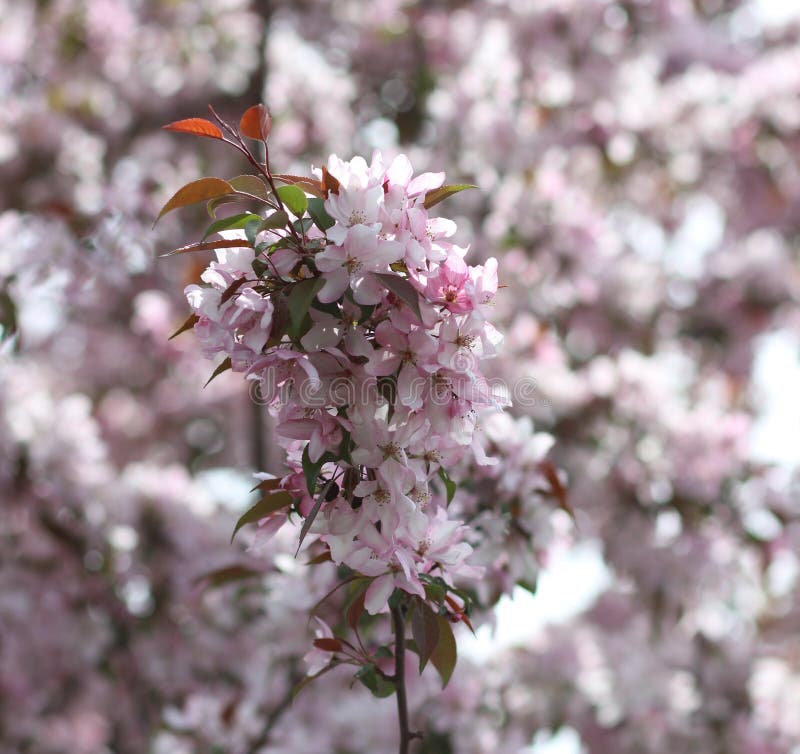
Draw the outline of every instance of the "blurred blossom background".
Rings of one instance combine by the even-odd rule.
[[[446,205],[475,263],[498,256],[501,282],[495,321],[506,335],[504,354],[489,367],[510,384],[533,380],[536,397],[485,429],[487,449],[502,461],[493,476],[464,485],[459,506],[512,506],[518,527],[493,529],[488,509],[478,555],[488,569],[475,634],[459,635],[461,660],[445,693],[429,671],[411,686],[412,719],[426,734],[417,751],[427,754],[673,754],[798,754],[800,750],[800,308],[800,5],[790,0],[372,0],[0,0],[0,591],[0,751],[4,754],[254,754],[391,751],[396,737],[393,700],[375,700],[346,673],[328,675],[290,703],[312,635],[307,612],[336,580],[332,564],[308,569],[293,558],[296,530],[258,550],[229,541],[234,521],[248,503],[253,471],[280,469],[267,418],[238,375],[225,374],[203,389],[211,370],[190,333],[167,340],[188,314],[182,293],[208,260],[157,255],[200,237],[205,210],[171,215],[151,230],[158,209],[180,185],[200,176],[246,173],[236,154],[213,142],[160,131],[160,125],[214,108],[232,120],[260,100],[272,110],[271,159],[280,172],[306,174],[330,154],[407,153],[417,170],[447,170],[448,181],[478,184]],[[535,471],[544,457],[564,472],[575,522],[548,495]],[[202,576],[233,564],[253,577],[232,583]]]

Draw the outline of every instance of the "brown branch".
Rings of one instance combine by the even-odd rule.
[[[410,730],[409,726],[407,696],[405,681],[405,619],[402,606],[393,606],[391,611],[395,636],[395,668],[394,679],[396,686],[397,705],[400,734],[399,754],[409,754],[410,741],[415,737]]]

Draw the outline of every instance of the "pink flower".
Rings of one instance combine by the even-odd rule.
[[[435,270],[434,274],[428,277],[424,292],[428,299],[432,302],[446,306],[452,313],[467,313],[473,309],[474,304],[468,293],[466,285],[470,278],[470,269],[458,255],[451,255]]]
[[[362,304],[378,304],[383,296],[383,288],[367,273],[387,271],[389,265],[402,257],[402,246],[394,241],[380,240],[372,228],[361,225],[350,228],[342,246],[331,245],[315,257],[315,263],[325,282],[318,294],[319,300],[324,303],[334,302],[341,298],[347,289],[351,288],[356,302]]]

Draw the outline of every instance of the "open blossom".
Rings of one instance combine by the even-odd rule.
[[[253,279],[254,249],[225,250],[202,276],[206,287],[190,286],[185,293],[199,319],[195,326],[207,355],[225,354],[251,379],[260,381],[260,396],[274,414],[276,435],[285,449],[289,473],[279,482],[312,532],[328,547],[332,561],[371,579],[364,604],[369,612],[385,612],[389,595],[397,588],[425,599],[421,578],[444,578],[448,584],[460,576],[476,576],[475,568],[469,565],[468,527],[448,517],[445,486],[439,476],[475,450],[478,463],[488,463],[478,438],[480,413],[505,405],[481,373],[481,360],[495,355],[502,337],[485,317],[497,288],[496,261],[474,268],[465,261],[466,250],[449,242],[456,225],[446,218],[430,218],[424,196],[443,184],[443,174],[426,173],[416,177],[406,157],[400,155],[386,169],[378,152],[369,163],[358,157],[348,162],[332,155],[320,177],[328,187],[323,206],[331,222],[306,235],[318,245],[305,250],[286,233],[268,254],[291,251],[293,266],[262,265],[260,277]],[[270,536],[290,518],[278,509],[259,523]],[[302,311],[294,298],[306,290]]]

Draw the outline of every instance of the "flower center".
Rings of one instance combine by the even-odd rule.
[[[352,257],[348,257],[345,264],[349,273],[353,274],[359,271],[363,267],[363,263],[359,260]]]
[[[392,458],[399,461],[400,448],[395,442],[390,442],[383,446],[379,446],[379,448],[383,453],[385,459]]]
[[[358,224],[364,224],[366,219],[364,211],[356,209],[352,211],[349,217],[348,225],[352,226]]]

